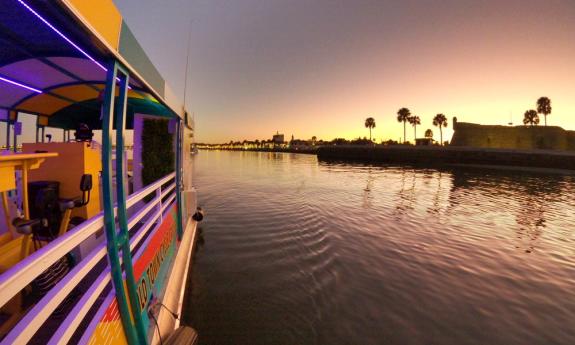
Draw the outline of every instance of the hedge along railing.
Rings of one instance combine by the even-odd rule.
[[[100,213],[34,253],[4,273],[0,277],[0,306],[3,306],[19,293],[37,277],[79,245],[103,227],[103,213]],[[77,285],[81,281],[85,278],[106,255],[106,243],[104,240],[82,260],[35,305],[26,314],[6,336],[0,344],[27,343],[48,318]],[[130,247],[132,251],[147,235],[159,219],[161,224],[162,214],[175,201],[175,173],[172,173],[131,195],[126,201],[126,208],[131,208],[147,196],[155,192],[156,196],[128,220],[128,228],[131,229],[145,217],[149,216],[145,223],[130,239]],[[109,263],[91,286],[76,303],[62,322],[50,340],[49,344],[64,344],[68,342],[98,297],[111,281],[110,268]],[[165,203],[161,200],[167,197]],[[169,183],[165,188],[161,188]]]

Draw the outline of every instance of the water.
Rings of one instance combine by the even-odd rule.
[[[207,219],[201,224],[202,234],[190,277],[184,319],[199,331],[201,344],[575,344],[575,177],[475,169],[441,170],[326,163],[317,161],[316,156],[291,154],[202,151],[195,159],[195,179],[201,205],[207,209]]]

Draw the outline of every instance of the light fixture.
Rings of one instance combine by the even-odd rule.
[[[50,28],[61,37],[74,47],[78,51],[105,71],[107,71],[107,69],[83,50],[71,40],[51,24],[33,9],[29,6],[22,0],[16,0],[21,4]]]
[[[38,89],[31,87],[15,81],[0,76],[0,80],[23,88],[37,93],[42,93],[42,91]]]
[[[86,52],[77,45],[70,39],[50,23],[33,9],[22,0],[17,0],[20,4],[24,6],[27,10],[33,14],[56,33],[65,40],[71,45],[79,52],[93,62],[103,70],[107,72],[109,70],[106,68]],[[127,89],[132,89],[129,84]],[[120,82],[120,77],[116,79]]]

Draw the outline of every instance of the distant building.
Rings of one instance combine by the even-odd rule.
[[[415,145],[418,146],[428,146],[433,145],[433,139],[431,138],[416,138],[415,141]]]
[[[289,148],[297,150],[302,149],[306,149],[310,147],[309,143],[307,141],[298,139],[292,139],[289,144]]]
[[[575,151],[575,132],[564,130],[563,128],[555,126],[510,126],[482,125],[470,123],[458,122],[454,122],[454,133],[450,145],[453,146],[463,146],[483,148],[527,149],[540,149],[563,150]]]
[[[283,145],[284,143],[284,134],[279,134],[279,132],[276,132],[275,136],[274,134],[272,140],[274,145]]]

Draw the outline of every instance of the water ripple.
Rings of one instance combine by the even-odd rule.
[[[223,152],[202,152],[196,157],[195,176],[201,204],[208,210],[202,227],[203,241],[195,257],[184,319],[198,330],[202,344],[575,344],[575,206],[575,179],[571,176],[534,174],[491,170],[463,169],[440,170],[318,162],[313,155]]]

